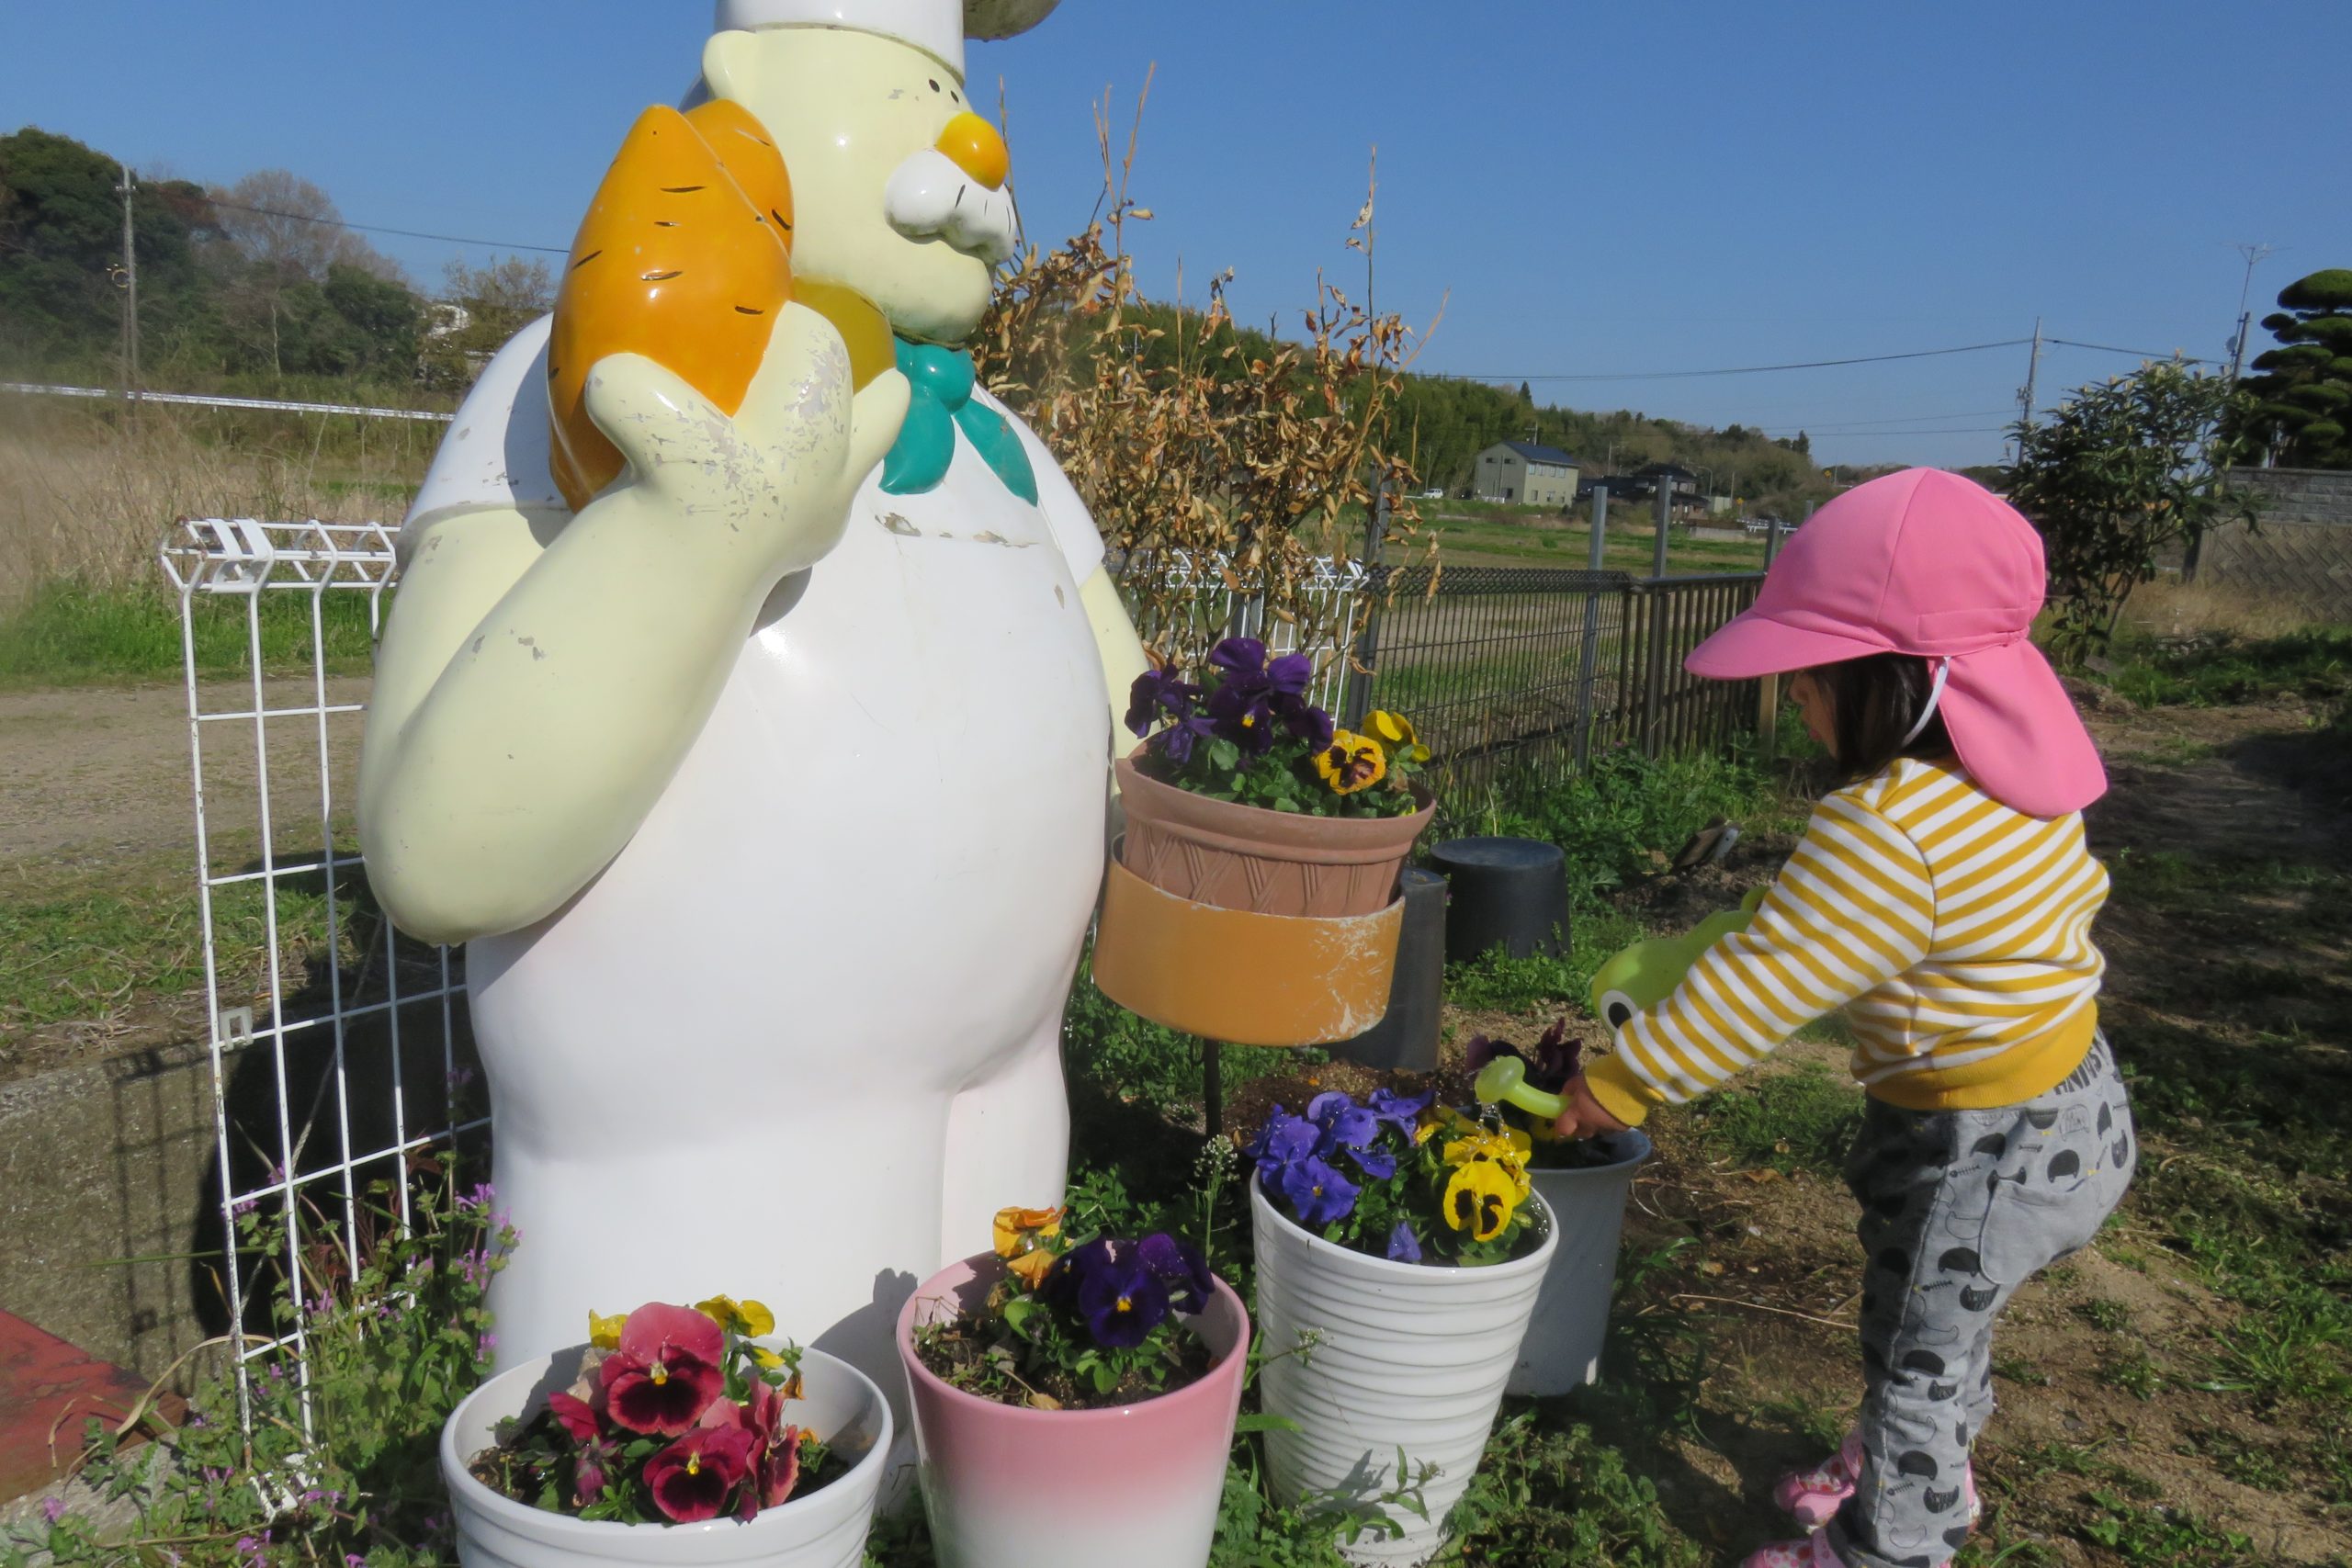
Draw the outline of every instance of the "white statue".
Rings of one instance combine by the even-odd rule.
[[[501,1367],[584,1337],[587,1313],[726,1292],[770,1303],[783,1329],[885,1373],[894,1311],[920,1277],[986,1245],[996,1208],[1057,1201],[1065,1178],[1068,1122],[1058,1022],[1101,875],[1114,700],[1145,664],[1084,505],[1037,439],[980,392],[959,405],[952,345],[977,324],[1014,235],[1001,142],[963,100],[963,39],[1034,26],[1049,1],[724,0],[702,63],[707,91],[749,108],[781,150],[793,185],[795,277],[854,289],[888,317],[920,389],[891,370],[853,396],[843,337],[802,304],[787,306],[734,417],[648,358],[616,353],[593,367],[586,406],[629,467],[574,516],[549,479],[546,321],[500,353],[461,410],[402,532],[405,574],[379,653],[362,766],[362,837],[374,889],[397,924],[423,939],[467,943],[472,1016],[493,1100],[495,1179],[525,1241],[493,1292]],[[916,435],[927,429],[949,466],[927,476]]]

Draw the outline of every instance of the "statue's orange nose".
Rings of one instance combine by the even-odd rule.
[[[1001,188],[1009,171],[1009,152],[1000,132],[984,118],[967,110],[956,116],[942,131],[934,147],[977,181],[989,189]]]

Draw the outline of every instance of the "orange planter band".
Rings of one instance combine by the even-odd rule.
[[[1114,861],[1111,863],[1092,958],[1096,987],[1118,1004],[1165,1026],[1223,1043],[1264,1046],[1314,1045],[1352,1039],[1378,1023],[1386,1011],[1402,922],[1402,899],[1369,915],[1332,918],[1271,916],[1195,903],[1152,886]]]

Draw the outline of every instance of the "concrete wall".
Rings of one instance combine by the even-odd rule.
[[[2285,604],[2319,621],[2352,621],[2352,470],[2243,469],[2232,476],[2232,485],[2258,498],[2261,503],[2256,527],[2233,526],[2207,536],[2199,549],[2195,575],[2201,581],[2222,583]]]
[[[2261,522],[2352,525],[2352,470],[2325,470],[2282,468],[2236,470],[2229,479],[2233,487],[2258,498],[2262,502]]]

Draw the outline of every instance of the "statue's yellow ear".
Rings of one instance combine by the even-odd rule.
[[[756,51],[752,34],[739,29],[715,33],[706,43],[702,62],[703,76],[713,96],[741,102],[748,101],[754,88]]]

